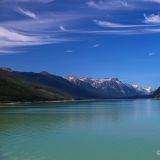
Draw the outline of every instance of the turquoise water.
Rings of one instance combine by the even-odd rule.
[[[107,100],[109,101],[87,102],[61,103],[24,106],[16,106],[19,108],[0,108],[0,160],[160,160],[160,101],[156,100]]]

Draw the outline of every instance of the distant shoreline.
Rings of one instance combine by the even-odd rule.
[[[159,98],[111,98],[109,99],[94,99],[78,100],[66,100],[50,101],[42,101],[28,102],[30,101],[26,102],[19,102],[21,101],[17,102],[5,102],[7,103],[3,102],[5,103],[0,102],[0,108],[9,107],[11,107],[13,105],[22,105],[37,104],[45,104],[49,103],[47,104],[54,103],[60,103],[75,102],[90,102],[99,101],[114,100],[135,100],[140,99],[138,100],[149,99],[155,99],[159,100]]]
[[[1,106],[2,105],[10,105],[8,106],[17,105],[23,105],[27,104],[25,105],[30,104],[38,104],[49,103],[47,104],[52,103],[59,103],[74,102],[83,102],[92,101],[96,101],[96,99],[89,99],[85,100],[65,100],[51,101],[42,101],[28,102],[30,101],[26,102],[19,102],[21,101],[17,102],[3,102],[5,103],[0,102],[0,106],[0,108],[3,108],[3,106]]]

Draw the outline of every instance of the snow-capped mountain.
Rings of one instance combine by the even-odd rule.
[[[152,88],[144,88],[137,85],[133,85],[125,83],[124,83],[117,78],[107,78],[99,79],[91,78],[79,77],[73,76],[69,76],[64,78],[68,79],[67,80],[78,86],[86,89],[89,87],[91,87],[100,94],[107,97],[126,97],[143,96],[149,95],[154,92]]]
[[[148,95],[152,94],[155,90],[151,87],[142,87],[138,85],[131,85],[134,89],[135,87],[135,89],[143,94],[146,93],[144,94]]]

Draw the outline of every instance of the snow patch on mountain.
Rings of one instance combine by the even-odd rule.
[[[67,80],[75,84],[80,84],[77,82],[82,82],[86,83],[90,85],[94,88],[103,92],[109,93],[114,95],[115,93],[118,94],[122,94],[124,96],[139,96],[148,95],[152,94],[154,90],[151,87],[145,88],[138,85],[135,85],[124,83],[117,78],[105,78],[101,79],[91,78],[79,77],[73,76],[64,77],[67,79]]]
[[[141,92],[143,92],[149,95],[153,93],[154,91],[155,90],[151,87],[142,87],[138,85],[132,85],[132,87]]]

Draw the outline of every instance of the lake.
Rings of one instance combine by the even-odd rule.
[[[24,105],[12,106],[12,108],[0,108],[0,160],[160,160],[160,100],[147,100],[114,100],[82,102],[76,102],[44,104]]]

